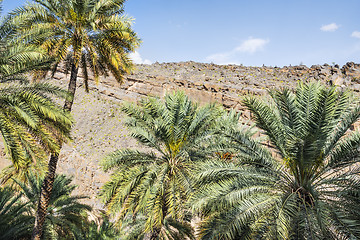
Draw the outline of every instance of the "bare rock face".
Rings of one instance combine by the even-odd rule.
[[[326,64],[322,65],[314,65],[309,67],[302,65],[298,66],[272,67],[248,67],[236,65],[220,65],[191,62],[169,63],[157,63],[150,65],[137,65],[136,70],[131,74],[126,77],[126,83],[122,85],[118,85],[113,78],[102,79],[99,86],[92,85],[92,89],[97,89],[102,93],[119,100],[131,101],[135,102],[145,96],[154,96],[163,97],[165,93],[180,90],[184,91],[191,99],[202,103],[217,102],[228,108],[233,108],[239,111],[245,111],[241,104],[241,96],[248,94],[261,95],[266,94],[268,89],[285,87],[294,88],[298,81],[319,81],[328,85],[334,85],[344,88],[348,88],[358,91],[358,86],[355,84],[360,84],[360,64],[348,63],[341,68],[337,65],[331,66]]]
[[[75,193],[90,196],[86,202],[97,208],[103,208],[103,204],[96,196],[105,182],[109,180],[109,174],[102,171],[100,167],[101,160],[108,154],[117,149],[126,148],[141,148],[130,135],[124,123],[124,116],[120,109],[121,103],[125,101],[136,102],[147,96],[153,96],[162,97],[167,93],[178,90],[182,90],[193,100],[202,103],[217,102],[227,108],[231,108],[241,112],[244,119],[249,119],[250,115],[241,104],[242,96],[247,94],[262,95],[267,94],[268,89],[285,87],[294,88],[299,80],[304,81],[319,81],[328,85],[336,85],[341,88],[348,88],[360,93],[360,64],[348,63],[341,68],[337,65],[332,66],[326,65],[314,65],[309,68],[305,66],[267,67],[248,67],[236,65],[220,65],[191,62],[182,62],[178,63],[157,63],[150,65],[137,65],[135,71],[125,77],[125,81],[121,86],[113,77],[101,78],[98,85],[91,81],[90,85],[91,93],[85,93],[82,87],[83,83],[80,75],[79,84],[73,108],[73,114],[76,121],[72,131],[73,141],[63,147],[58,165],[58,172],[74,176],[74,183],[79,186]],[[51,81],[66,88],[68,79],[64,72],[58,71]],[[0,167],[4,167],[10,163],[6,161],[2,150],[0,148]]]

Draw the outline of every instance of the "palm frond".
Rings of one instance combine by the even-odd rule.
[[[360,180],[359,176],[360,144],[360,136],[358,131],[350,131],[350,126],[359,120],[359,101],[348,92],[339,90],[333,87],[327,88],[318,83],[300,83],[294,93],[287,89],[269,91],[273,103],[253,97],[245,98],[244,103],[252,113],[257,126],[271,139],[271,145],[263,145],[246,134],[233,129],[224,131],[232,146],[232,152],[239,159],[228,161],[206,162],[203,166],[199,165],[197,179],[197,190],[191,199],[192,208],[203,218],[199,230],[199,239],[359,239],[359,204]],[[269,152],[264,146],[270,147]]]

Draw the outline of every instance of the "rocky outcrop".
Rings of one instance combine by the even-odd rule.
[[[314,65],[310,67],[302,65],[298,66],[272,67],[247,67],[239,65],[220,65],[199,63],[191,62],[169,63],[155,63],[151,65],[137,65],[134,72],[126,76],[124,84],[120,85],[111,77],[101,79],[99,85],[92,84],[92,88],[97,90],[101,93],[116,99],[135,102],[145,96],[162,96],[167,92],[181,89],[194,100],[203,103],[214,102],[218,102],[227,108],[232,108],[240,111],[244,110],[241,104],[241,96],[248,94],[262,95],[267,93],[268,89],[285,87],[294,88],[298,81],[320,81],[328,85],[336,85],[342,88],[348,88],[360,93],[360,64],[349,62],[341,68],[337,65],[331,66],[326,64],[322,65]]]

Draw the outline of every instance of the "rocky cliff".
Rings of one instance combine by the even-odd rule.
[[[342,88],[349,88],[360,93],[360,65],[350,62],[340,68],[337,64],[333,66],[327,65],[314,65],[309,68],[305,66],[273,67],[247,67],[236,65],[220,65],[191,62],[182,62],[180,63],[157,63],[150,65],[137,65],[135,71],[126,77],[126,82],[122,85],[116,85],[114,79],[108,78],[101,79],[102,84],[93,87],[103,94],[120,100],[135,101],[144,96],[162,96],[167,92],[179,89],[184,91],[193,99],[200,102],[207,102],[216,101],[228,108],[233,108],[237,110],[243,110],[241,103],[241,96],[249,93],[259,95],[265,94],[269,88],[294,87],[298,81],[320,81],[328,85],[337,85]]]
[[[90,196],[89,203],[97,208],[102,208],[102,204],[95,196],[104,182],[110,177],[100,169],[99,163],[108,153],[120,148],[139,148],[137,144],[130,136],[124,124],[124,116],[120,110],[121,102],[126,101],[136,102],[143,97],[150,96],[162,96],[167,92],[177,90],[185,91],[194,100],[203,103],[218,102],[227,108],[233,108],[242,112],[244,118],[249,118],[248,114],[241,105],[241,98],[246,94],[264,95],[268,89],[273,88],[288,87],[292,88],[300,81],[319,81],[329,85],[336,85],[340,88],[351,89],[359,95],[360,89],[360,64],[348,63],[340,68],[338,65],[316,65],[309,67],[304,66],[272,67],[248,67],[236,65],[220,65],[191,62],[183,62],[179,63],[157,63],[150,65],[137,65],[133,73],[126,76],[122,85],[118,84],[112,77],[101,78],[99,84],[92,81],[90,85],[91,93],[85,93],[83,89],[78,89],[73,110],[76,123],[73,129],[73,142],[64,146],[60,156],[59,172],[65,173],[74,176],[74,183],[80,186],[76,192]],[[53,81],[66,87],[68,77],[62,70],[54,75]],[[7,165],[4,154],[0,154],[0,168]],[[79,77],[79,88],[83,84],[81,76]]]

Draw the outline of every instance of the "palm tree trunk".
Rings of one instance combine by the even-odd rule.
[[[70,99],[66,99],[65,102],[64,106],[63,108],[67,111],[71,112],[72,107],[74,100],[76,89],[76,84],[78,72],[78,67],[75,66],[75,64],[72,64],[71,74],[69,83],[68,88],[68,92],[70,93],[71,97]]]
[[[50,199],[56,172],[57,164],[60,150],[56,153],[51,153],[51,154],[48,166],[48,171],[43,183],[42,186],[38,203],[38,208],[36,214],[35,223],[32,234],[32,240],[40,240],[43,232],[43,227],[47,213],[47,209],[49,204]],[[72,106],[73,105],[76,88],[76,83],[78,71],[78,67],[75,66],[75,64],[72,64],[71,74],[69,83],[68,87],[68,91],[72,97],[69,99],[65,99],[64,110],[71,112]]]
[[[55,177],[57,161],[58,161],[58,153],[55,153],[51,154],[48,166],[48,172],[46,176],[42,185],[41,191],[38,203],[38,208],[36,213],[35,222],[35,223],[32,234],[32,239],[36,240],[40,240],[43,232],[43,227],[45,220],[52,190]]]

